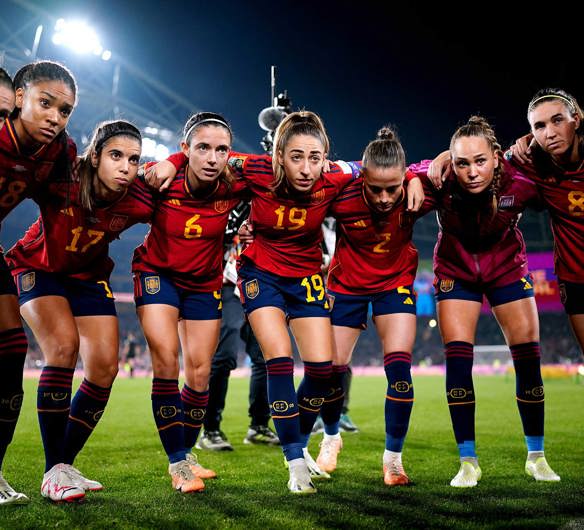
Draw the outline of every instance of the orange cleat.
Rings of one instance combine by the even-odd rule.
[[[201,478],[194,475],[187,460],[183,460],[169,465],[169,474],[171,475],[173,488],[183,493],[191,493],[204,490],[205,486]]]
[[[186,460],[189,464],[191,470],[195,476],[201,479],[212,479],[217,478],[217,473],[210,469],[204,468],[198,461],[196,454],[192,453],[186,453]]]
[[[408,476],[405,472],[401,463],[394,462],[383,466],[384,480],[385,485],[392,487],[395,486],[401,486],[410,484],[410,480]]]
[[[339,434],[338,438],[324,438],[320,444],[320,451],[318,456],[316,462],[320,469],[328,473],[335,471],[337,467],[337,459],[343,445],[341,438]]]

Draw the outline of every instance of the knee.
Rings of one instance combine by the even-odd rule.
[[[48,365],[66,368],[74,368],[77,362],[79,347],[79,341],[74,339],[61,341],[50,346],[45,353],[45,359]]]
[[[178,376],[180,368],[178,358],[170,356],[163,356],[153,355],[152,360],[152,368],[154,376],[155,377],[166,379],[176,379]]]

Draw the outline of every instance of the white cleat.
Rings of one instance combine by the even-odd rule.
[[[84,476],[83,476],[79,470],[71,465],[67,465],[70,476],[75,480],[77,486],[81,488],[85,491],[100,491],[103,489],[103,485],[97,481],[88,479]]]
[[[480,467],[464,460],[461,464],[459,471],[449,484],[453,487],[464,488],[475,487],[481,478],[482,474]]]
[[[308,452],[307,448],[304,448],[303,451],[304,459],[306,463],[310,476],[314,480],[327,480],[331,478],[330,474],[327,472],[322,470],[316,462]]]
[[[312,481],[309,470],[305,463],[300,458],[298,461],[289,466],[289,480],[287,486],[289,490],[292,494],[299,495],[312,494],[318,492]]]
[[[73,502],[82,500],[85,496],[85,490],[78,485],[77,480],[70,471],[70,466],[61,463],[54,466],[44,474],[41,490],[41,495],[55,502]]]
[[[318,456],[316,462],[320,469],[325,472],[330,473],[336,470],[338,457],[343,445],[342,439],[339,434],[338,438],[324,437],[320,444],[320,451]]]
[[[0,505],[6,505],[10,504],[15,505],[19,505],[28,504],[30,501],[28,497],[24,494],[15,491],[4,478],[0,471]]]
[[[525,470],[526,474],[532,477],[537,481],[548,481],[553,482],[561,480],[560,476],[555,473],[551,468],[544,457],[542,456],[533,461],[527,460],[525,466]]]

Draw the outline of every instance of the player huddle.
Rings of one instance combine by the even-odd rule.
[[[150,231],[132,260],[137,311],[153,360],[152,408],[174,488],[184,493],[204,490],[204,481],[217,473],[200,465],[192,452],[206,413],[210,367],[220,332],[223,240],[229,212],[242,200],[251,201],[251,214],[241,233],[250,241],[239,259],[238,282],[243,307],[267,362],[269,407],[290,474],[288,489],[296,495],[317,492],[312,480],[330,478],[343,445],[339,430],[344,383],[354,346],[366,323],[369,303],[382,344],[386,376],[384,482],[392,487],[410,483],[401,458],[415,395],[410,370],[416,323],[416,295],[413,286],[419,256],[411,238],[416,219],[435,210],[441,224],[433,260],[438,318],[445,349],[447,398],[461,463],[451,487],[474,487],[482,476],[475,448],[475,400],[472,377],[473,344],[483,296],[487,297],[511,351],[516,374],[516,395],[527,447],[526,473],[540,481],[560,481],[544,457],[544,391],[541,377],[538,320],[523,238],[517,224],[522,211],[528,206],[549,211],[555,240],[555,261],[565,306],[580,345],[584,344],[584,152],[581,109],[574,98],[560,89],[540,90],[527,107],[532,136],[520,140],[506,158],[488,122],[474,115],[452,135],[449,149],[435,160],[409,165],[396,133],[385,126],[366,147],[360,163],[328,162],[329,140],[320,117],[308,111],[289,113],[275,131],[273,156],[232,153],[232,130],[223,116],[209,112],[195,114],[185,124],[180,152],[138,176],[142,137],[136,126],[121,120],[99,124],[81,158],[65,129],[76,103],[77,87],[72,73],[58,63],[42,61],[25,65],[13,78],[0,74],[0,116],[6,119],[0,132],[0,221],[25,197],[37,201],[41,214],[19,242],[0,258],[0,464],[13,435],[22,402],[22,375],[27,343],[20,317],[30,326],[46,360],[38,386],[37,409],[46,462],[40,493],[55,502],[78,500],[103,486],[83,476],[73,463],[98,422],[107,403],[118,368],[118,324],[109,279],[113,264],[108,255],[108,244],[135,223],[150,223]],[[322,224],[326,215],[335,217],[339,231],[326,285],[322,272]],[[319,412],[326,428],[316,462],[307,451],[308,438]],[[296,390],[289,325],[304,364],[304,377]],[[0,476],[0,504],[28,502]],[[80,354],[85,378],[72,397],[72,377]],[[179,389],[179,346],[183,353],[185,382]]]

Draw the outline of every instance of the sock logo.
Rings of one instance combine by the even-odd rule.
[[[471,390],[467,391],[466,389],[462,388],[453,388],[446,394],[449,396],[454,399],[463,399],[472,394]]]
[[[391,388],[400,393],[406,393],[411,389],[413,385],[410,383],[406,381],[398,381],[391,385]]]
[[[23,394],[21,393],[22,394],[17,394],[13,396],[10,400],[9,405],[10,410],[14,411],[18,411],[21,409],[23,400]]]
[[[102,410],[99,410],[94,413],[93,413],[92,417],[93,421],[98,422],[101,418],[104,412],[103,408]]]
[[[540,398],[544,396],[544,387],[542,386],[537,386],[530,390],[527,390],[526,393],[527,395],[531,395],[531,396]]]
[[[159,413],[162,419],[167,419],[175,417],[178,413],[178,411],[177,407],[173,406],[162,406],[159,410]]]
[[[205,411],[206,410],[198,408],[200,409],[191,409],[189,415],[192,419],[197,420],[202,420],[205,416]]]
[[[274,411],[280,413],[288,411],[289,409],[294,407],[294,403],[287,403],[286,401],[280,400],[272,403],[271,406]]]
[[[324,402],[324,398],[312,398],[309,400],[309,404],[313,407],[321,407]]]
[[[63,392],[57,392],[55,393],[45,393],[44,396],[45,397],[51,396],[49,397],[54,401],[62,401],[67,399],[70,395],[69,393]]]

